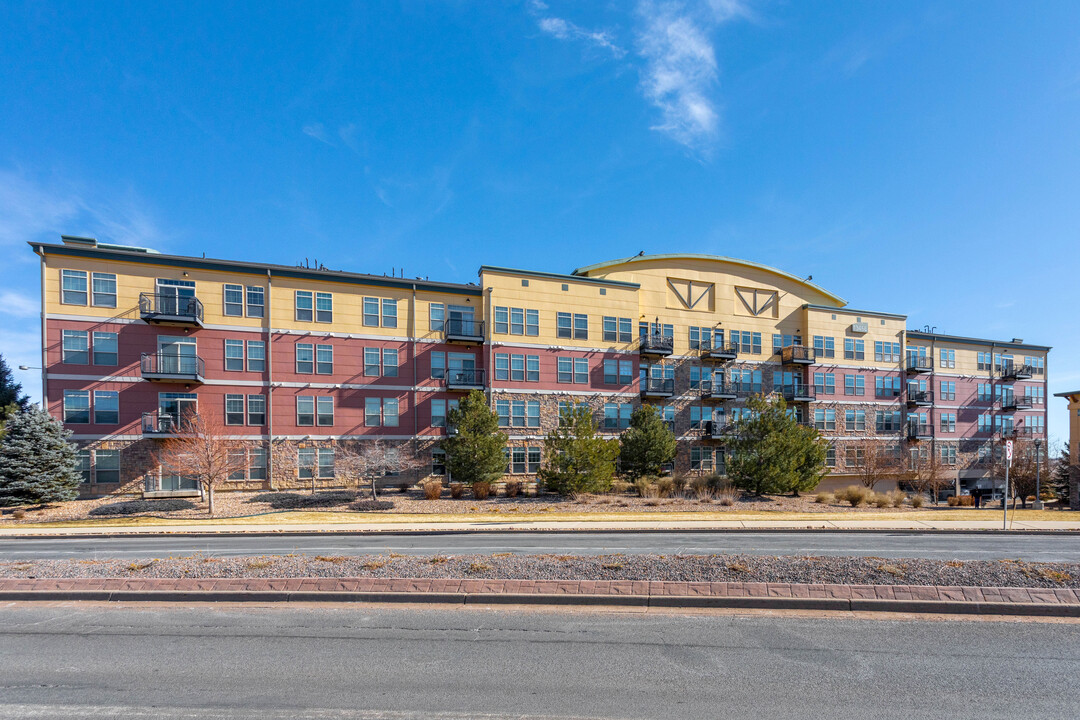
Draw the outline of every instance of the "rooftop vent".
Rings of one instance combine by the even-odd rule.
[[[75,245],[97,247],[97,238],[75,236],[61,235],[62,242],[66,245]]]
[[[1021,338],[1013,338],[1011,342],[1013,343],[1020,344],[1024,342],[1025,341]]]

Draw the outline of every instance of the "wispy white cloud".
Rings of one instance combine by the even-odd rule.
[[[739,0],[709,0],[705,3],[693,5],[679,2],[656,2],[644,0],[637,7],[642,26],[637,37],[638,53],[645,62],[641,72],[641,86],[644,97],[661,112],[660,122],[651,129],[665,133],[684,146],[699,153],[708,154],[719,132],[720,114],[715,96],[718,83],[718,65],[711,35],[719,25],[736,19],[753,17],[749,7]]]
[[[327,133],[325,126],[319,122],[312,122],[304,125],[301,132],[318,141],[328,145],[334,145]]]
[[[543,32],[561,40],[581,40],[609,51],[616,58],[621,58],[627,53],[624,49],[615,44],[609,32],[587,30],[565,19],[557,17],[540,17],[538,21],[538,27]]]

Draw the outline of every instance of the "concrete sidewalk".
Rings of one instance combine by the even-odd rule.
[[[959,532],[1002,531],[1002,520],[999,516],[982,520],[864,520],[768,520],[764,519],[681,521],[548,521],[524,522],[504,521],[448,522],[401,522],[310,524],[265,524],[200,521],[164,525],[118,526],[39,527],[32,525],[0,525],[0,537],[31,536],[102,536],[140,534],[247,534],[377,533],[511,531],[605,532],[614,531],[768,531],[840,530],[845,531],[910,531]],[[1038,531],[1080,532],[1080,522],[1036,520],[1009,521],[1009,530],[1025,532]]]
[[[712,582],[440,579],[420,578],[327,578],[127,579],[123,578],[69,579],[30,578],[0,580],[0,601],[87,601],[187,603],[194,602],[326,602],[418,603],[442,605],[513,604],[575,606],[614,606],[648,608],[687,608],[780,609],[1058,617],[1080,618],[1080,591],[1073,589],[961,587]]]

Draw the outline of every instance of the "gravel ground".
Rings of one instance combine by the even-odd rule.
[[[871,557],[791,557],[731,555],[689,556],[637,555],[576,556],[503,554],[451,556],[407,556],[392,554],[347,557],[298,555],[227,558],[196,556],[137,561],[105,560],[50,560],[0,563],[0,577],[77,578],[207,578],[374,577],[694,581],[761,582],[1004,587],[1080,588],[1080,563],[1030,563],[1012,560],[955,562],[920,559],[886,559]]]
[[[555,495],[544,495],[539,497],[495,498],[479,501],[467,496],[461,499],[451,499],[447,490],[439,500],[426,500],[416,489],[405,493],[392,490],[380,492],[380,499],[393,503],[392,507],[378,514],[447,514],[470,513],[538,513],[548,512],[571,513],[653,512],[805,512],[902,513],[914,511],[910,506],[882,509],[871,506],[853,508],[847,504],[817,504],[812,496],[794,498],[787,496],[740,497],[729,507],[715,501],[703,502],[693,498],[644,499],[630,494],[591,495],[572,500]],[[215,495],[216,517],[223,518],[247,516],[282,511],[285,504],[279,496],[276,502],[265,499],[274,495],[293,495],[297,510],[338,512],[358,514],[350,502],[341,502],[342,491],[320,491],[312,503],[310,491],[292,491],[285,493],[247,492],[220,492]],[[0,523],[23,524],[87,519],[90,511],[100,507],[135,500],[137,496],[129,495],[55,503],[41,509],[28,509],[23,520],[14,520],[10,509],[0,510]],[[207,517],[206,503],[193,498],[194,508],[170,512],[153,511],[127,515],[123,517],[150,516],[177,519]],[[349,494],[359,500],[369,497],[365,492]],[[946,513],[952,510],[943,503],[936,508]],[[935,509],[934,505],[925,505],[922,510]]]

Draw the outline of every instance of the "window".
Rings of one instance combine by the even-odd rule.
[[[317,448],[317,470],[319,478],[333,478],[335,474],[335,448]]]
[[[589,409],[588,402],[577,402],[569,400],[559,400],[558,404],[559,412],[559,426],[563,426],[567,423],[563,421],[569,416],[576,412],[580,408]]]
[[[866,431],[865,410],[849,410],[845,410],[845,429],[848,431]]]
[[[875,420],[876,426],[876,432],[881,433],[900,431],[901,416],[900,411],[877,411]]]
[[[560,383],[573,383],[573,358],[567,357],[557,357],[557,381]]]
[[[985,413],[978,415],[978,432],[983,433],[992,431],[993,427],[991,415]]]
[[[317,425],[322,426],[332,426],[334,423],[334,405],[333,398],[329,396],[316,397],[317,415]]]
[[[381,354],[379,348],[364,348],[363,352],[364,362],[364,375],[367,377],[378,377],[380,373]]]
[[[713,347],[713,329],[709,327],[690,326],[689,329],[689,345],[690,349],[709,349]]]
[[[429,330],[432,332],[443,332],[445,324],[445,305],[442,303],[429,303]]]
[[[94,390],[94,423],[114,425],[119,423],[119,395],[117,391],[106,391]]]
[[[117,333],[111,332],[106,332],[96,331],[92,333],[93,343],[93,365],[118,365],[118,337]]]
[[[629,384],[633,381],[632,368],[632,361],[623,360],[619,360],[611,358],[607,358],[603,360],[604,384],[615,385],[624,385]]]
[[[312,374],[314,371],[314,345],[309,343],[297,343],[295,347],[296,359],[296,373],[301,374]]]
[[[61,302],[64,304],[83,305],[87,305],[87,272],[75,270],[61,270],[62,283]]]
[[[89,335],[87,331],[73,330],[62,330],[62,363],[86,365],[89,364]]]
[[[940,413],[940,430],[943,432],[947,432],[952,433],[956,431],[956,413]]]
[[[977,387],[977,401],[982,402],[990,402],[993,398],[992,386],[989,384],[984,384],[980,383]]]
[[[525,309],[525,332],[526,336],[539,336],[539,311],[534,309]]]
[[[96,272],[92,274],[92,305],[98,307],[116,308],[117,304],[117,283],[115,274],[107,273],[98,273]]]
[[[315,318],[316,322],[325,323],[331,323],[333,320],[333,302],[331,293],[319,292],[315,292]]]
[[[1045,398],[1044,391],[1045,393],[1045,388],[1040,386],[1036,387],[1032,386],[1027,388],[1028,395],[1034,405],[1040,405],[1044,404]]]
[[[367,327],[379,327],[379,298],[364,297],[362,304],[363,311],[362,316],[363,325]]]
[[[603,426],[605,430],[625,429],[629,427],[629,423],[633,408],[633,405],[629,403],[608,403],[604,405],[604,422]]]
[[[317,344],[315,347],[315,373],[327,375],[333,374],[333,369],[334,359],[333,346],[328,344]]]
[[[88,449],[82,449],[77,451],[77,471],[80,474],[82,483],[90,484],[92,478],[91,463],[92,451]]]
[[[883,377],[879,376],[875,378],[875,393],[876,397],[887,398],[899,397],[901,389],[901,382],[899,377]]]
[[[265,288],[258,286],[248,286],[246,289],[246,300],[247,304],[246,311],[248,317],[256,318],[260,318],[264,317],[265,309]]]
[[[379,427],[381,424],[381,399],[369,397],[365,399],[365,425],[369,427]]]
[[[97,449],[93,451],[94,463],[94,481],[97,483],[120,483],[120,450]]]
[[[315,398],[311,396],[296,396],[297,426],[314,426],[315,422]]]
[[[509,334],[509,307],[496,306],[494,309],[494,317],[495,319],[494,332],[498,334]]]
[[[430,353],[430,364],[431,368],[430,375],[431,379],[440,379],[445,378],[446,366],[446,354],[443,352],[433,352]]]
[[[845,448],[845,463],[846,467],[862,467],[864,464],[864,447],[849,446]]]
[[[503,353],[495,353],[495,379],[498,380],[507,381],[510,379],[509,370],[509,354]]]
[[[247,349],[247,370],[250,372],[261,372],[265,371],[265,363],[266,359],[265,352],[265,341],[250,341],[246,341]]]
[[[836,422],[835,409],[814,409],[814,425],[817,430],[822,431],[836,431]]]
[[[864,360],[864,341],[860,339],[845,338],[844,343],[844,359]]]
[[[431,399],[431,427],[446,427],[448,412],[457,408],[459,401],[455,399],[448,401],[444,399]]]
[[[515,335],[524,335],[524,309],[520,308],[510,308],[510,334]]]
[[[398,325],[397,300],[386,298],[382,300],[382,326],[388,328],[396,328]]]
[[[496,306],[494,310],[495,326],[495,332],[505,334],[535,336],[539,335],[539,311],[530,309]]]
[[[387,427],[399,427],[399,404],[397,398],[383,398],[383,425]]]
[[[761,354],[761,332],[739,331],[732,330],[731,333],[731,341],[737,351],[741,353]]]
[[[875,353],[875,361],[880,362],[897,362],[901,361],[900,343],[894,343],[887,341],[874,341]]]
[[[574,366],[574,383],[579,384],[583,384],[588,383],[588,360],[585,358],[574,358],[573,364]]]
[[[511,357],[511,380],[517,382],[523,382],[525,378],[525,356],[520,354],[513,354]]]
[[[956,385],[955,381],[941,381],[939,388],[939,400],[943,401],[947,400],[954,401],[956,398]]]
[[[830,336],[814,336],[813,341],[814,345],[815,357],[820,358],[833,358],[835,355],[835,338]]]
[[[587,314],[574,314],[562,312],[558,312],[556,320],[557,337],[561,338],[588,339],[588,318]]]
[[[713,449],[710,447],[704,447],[696,446],[691,448],[690,461],[690,470],[698,470],[706,472],[711,472],[713,468]]]
[[[244,371],[244,342],[241,340],[235,340],[225,339],[225,371]]]
[[[266,448],[260,447],[248,449],[248,479],[253,480],[263,480],[267,479],[267,452]]]
[[[618,338],[618,318],[611,316],[603,316],[602,321],[602,338],[604,342],[617,342]]]
[[[987,352],[977,352],[977,370],[991,370],[991,353]]]
[[[77,390],[64,390],[64,401],[63,399],[64,419],[64,423],[81,424],[88,424],[90,421],[90,392]]]
[[[942,464],[947,465],[957,465],[957,446],[950,444],[940,444],[940,455]]]
[[[499,425],[503,427],[539,427],[539,401],[496,400],[496,411],[499,418]]]
[[[939,350],[939,366],[942,368],[956,368],[955,349],[947,349],[943,348]],[[954,454],[954,460],[955,458],[955,447],[953,448]]]
[[[398,350],[393,348],[385,348],[382,350],[383,366],[382,373],[384,377],[399,377],[399,359]]]
[[[316,477],[318,464],[317,459],[318,457],[317,448],[303,448],[298,448],[297,454],[298,474],[299,479],[312,479]]]
[[[312,322],[314,317],[313,312],[313,293],[310,291],[298,291],[295,291],[295,317],[296,321],[301,321]]]
[[[432,449],[431,458],[431,474],[438,476],[446,476],[446,455],[444,450],[438,448]]]
[[[1032,368],[1032,373],[1035,375],[1045,375],[1045,358],[1032,356],[1025,357],[1025,363]]]
[[[245,415],[244,396],[241,394],[225,394],[225,421],[226,425],[243,425],[245,420]]]
[[[865,394],[865,378],[860,375],[844,375],[845,386],[845,390],[844,394],[848,396],[861,396]]]
[[[831,445],[826,450],[825,464],[827,467],[834,468],[836,467],[836,450],[835,446]]]
[[[801,336],[785,334],[775,334],[772,336],[773,348],[773,353],[779,353],[783,348],[797,345],[801,346]]]
[[[261,426],[265,424],[266,420],[266,403],[265,396],[261,395],[247,395],[247,424],[253,426]]]
[[[750,392],[757,393],[762,391],[762,371],[745,369],[741,370],[736,369],[731,371],[730,384],[732,390],[736,392]]]
[[[815,395],[830,394],[835,394],[835,373],[822,373],[814,372],[814,376]]]
[[[235,284],[224,284],[223,288],[224,292],[223,313],[226,316],[233,316],[238,317],[243,316],[244,302],[244,286]]]

